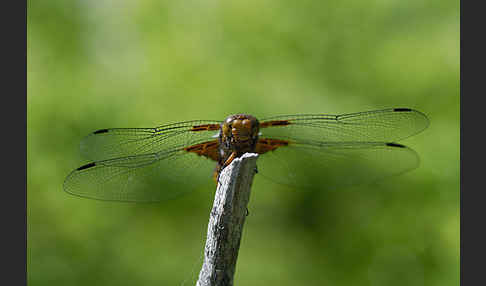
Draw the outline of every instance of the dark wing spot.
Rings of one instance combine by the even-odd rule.
[[[406,148],[405,146],[397,143],[386,143],[386,147],[387,146],[393,147]]]
[[[90,163],[82,166],[76,169],[78,171],[89,168],[94,167],[96,165],[93,161],[93,163]]]
[[[108,132],[108,129],[101,129],[99,130],[98,130],[94,132],[93,133],[93,134],[97,134],[104,133]]]
[[[408,108],[395,108],[394,111],[397,112],[409,112],[413,110],[409,108]]]

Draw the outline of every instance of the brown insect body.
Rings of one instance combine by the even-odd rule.
[[[259,134],[260,128],[277,127],[289,125],[290,121],[280,120],[267,121],[260,123],[254,116],[245,114],[229,115],[221,124],[211,124],[197,125],[192,127],[191,131],[196,132],[219,130],[218,139],[200,143],[190,146],[184,148],[185,151],[194,153],[200,156],[203,156],[217,162],[213,177],[216,182],[219,176],[219,173],[235,159],[241,156],[245,153],[250,152],[261,154],[271,151],[283,146],[287,146],[291,143],[287,140],[267,138],[259,138]]]
[[[235,114],[227,117],[220,126],[219,141],[219,158],[215,173],[215,176],[219,175],[220,171],[231,163],[233,159],[239,157],[248,152],[255,152],[256,147],[258,140],[259,126],[259,122],[254,116],[243,114]]]

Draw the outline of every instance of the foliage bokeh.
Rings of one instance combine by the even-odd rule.
[[[401,142],[415,149],[421,156],[420,168],[379,184],[331,192],[322,191],[320,186],[307,193],[269,183],[256,175],[234,282],[241,285],[459,285],[459,1],[314,1],[216,1],[92,0],[78,1],[48,0],[28,2],[27,211],[27,273],[29,285],[193,285],[201,265],[208,217],[215,189],[202,189],[182,198],[159,204],[136,204],[104,202],[73,197],[62,191],[62,183],[68,172],[86,162],[79,156],[78,143],[83,136],[97,129],[111,127],[150,127],[172,122],[199,119],[221,119],[230,114],[243,112],[261,116],[306,113],[346,113],[392,107],[411,107],[428,114],[432,124],[425,132]]]

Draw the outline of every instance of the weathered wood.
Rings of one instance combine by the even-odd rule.
[[[233,280],[243,227],[244,222],[247,215],[247,207],[250,195],[251,186],[256,169],[256,161],[259,155],[252,153],[246,153],[242,157],[234,159],[232,163],[221,172],[210,217],[205,248],[205,257],[196,286],[233,285]]]

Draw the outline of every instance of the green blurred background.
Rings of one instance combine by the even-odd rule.
[[[27,272],[29,285],[194,285],[201,265],[208,218],[215,188],[202,189],[176,200],[154,204],[111,203],[74,197],[62,191],[62,182],[69,172],[85,163],[79,155],[79,141],[91,131],[109,127],[151,127],[172,122],[199,119],[222,119],[229,114],[243,112],[260,117],[287,114],[310,113],[347,113],[392,107],[416,108],[429,116],[431,124],[427,131],[401,142],[420,153],[421,164],[418,169],[375,185],[347,189],[337,192],[320,191],[306,192],[284,188],[256,176],[241,245],[235,280],[235,285],[459,285],[459,93],[459,1],[364,1],[356,0],[250,1],[60,0],[28,1],[28,117]]]

